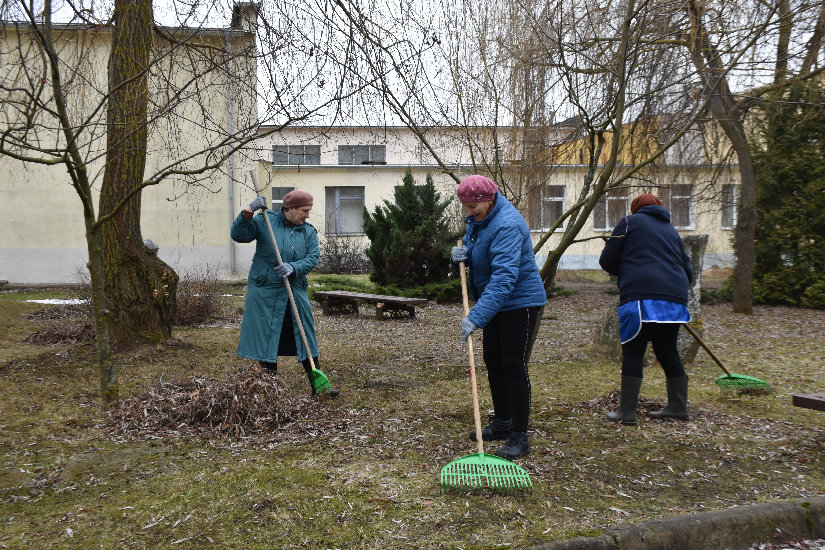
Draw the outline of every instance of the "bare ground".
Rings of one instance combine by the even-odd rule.
[[[519,463],[531,473],[534,493],[517,499],[488,493],[459,495],[439,491],[438,473],[449,461],[475,451],[465,435],[472,425],[466,354],[459,337],[460,306],[429,304],[413,319],[376,321],[366,306],[360,316],[325,317],[316,309],[322,369],[342,392],[340,399],[310,399],[301,367],[285,362],[276,377],[233,355],[239,323],[236,314],[202,328],[180,329],[171,342],[118,350],[124,399],[114,410],[97,406],[93,346],[83,344],[71,319],[29,308],[7,331],[7,340],[0,371],[7,394],[2,405],[0,499],[9,519],[0,543],[13,548],[22,539],[41,547],[64,547],[66,542],[108,541],[111,547],[145,547],[151,544],[197,547],[210,541],[229,547],[393,548],[492,547],[529,544],[598,532],[605,526],[723,507],[821,494],[825,485],[825,414],[790,407],[790,394],[799,391],[825,391],[825,311],[759,306],[751,317],[733,314],[728,304],[703,307],[706,339],[733,371],[768,380],[777,390],[769,396],[724,395],[714,383],[720,369],[701,352],[691,373],[691,419],[686,422],[645,420],[633,428],[606,423],[602,415],[618,402],[618,363],[595,354],[590,345],[600,316],[615,300],[605,279],[562,272],[559,283],[577,294],[550,300],[530,367],[533,387],[532,455]],[[146,458],[113,469],[91,465],[75,478],[67,475],[71,461],[91,450],[115,460],[123,449],[141,450]],[[654,365],[646,371],[639,413],[662,406],[664,391],[662,371]],[[485,414],[490,406],[483,365],[478,356],[481,406]],[[125,517],[115,526],[106,519],[112,512]]]

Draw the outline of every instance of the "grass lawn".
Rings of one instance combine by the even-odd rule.
[[[95,346],[71,328],[80,321],[65,309],[21,300],[66,297],[58,290],[4,291],[0,294],[0,526],[0,548],[504,548],[601,533],[605,527],[705,510],[822,494],[825,489],[825,413],[791,407],[792,392],[825,392],[825,311],[757,306],[753,316],[734,314],[729,304],[702,306],[706,341],[732,372],[756,376],[771,383],[777,391],[767,396],[724,395],[713,381],[722,371],[701,351],[689,369],[691,418],[688,422],[642,420],[633,428],[605,422],[603,414],[618,403],[619,362],[596,354],[590,345],[602,314],[614,305],[611,283],[599,274],[561,272],[558,282],[575,294],[552,299],[546,309],[531,364],[532,404],[530,457],[518,462],[532,475],[533,493],[522,496],[441,493],[438,472],[450,461],[476,451],[466,435],[473,426],[466,351],[460,342],[461,305],[431,304],[418,308],[416,319],[376,320],[367,304],[358,316],[325,316],[315,307],[322,369],[342,394],[338,399],[309,398],[306,377],[295,360],[282,361],[276,378],[235,355],[244,286],[230,285],[223,318],[204,327],[180,327],[166,343],[116,347],[123,406],[131,425],[99,403]],[[274,405],[251,420],[232,416],[192,425],[199,411],[218,411],[214,396],[219,386],[228,402],[254,398],[261,387]],[[665,395],[663,371],[655,364],[646,369],[638,413],[661,407]],[[478,350],[480,403],[485,416],[491,406],[481,354]],[[44,336],[57,333],[79,335],[57,342]],[[265,433],[247,427],[266,421]]]

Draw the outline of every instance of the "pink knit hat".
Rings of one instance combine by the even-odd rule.
[[[479,175],[471,175],[463,180],[458,187],[456,193],[461,203],[489,202],[494,200],[499,187],[493,181],[486,177]]]
[[[313,199],[312,195],[305,191],[296,189],[286,194],[283,198],[283,206],[287,208],[295,208],[303,206],[313,206]]]

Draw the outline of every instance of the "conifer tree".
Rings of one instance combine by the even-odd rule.
[[[765,108],[762,133],[764,145],[755,154],[757,181],[757,206],[759,218],[756,235],[756,263],[754,277],[754,298],[762,303],[780,303],[825,309],[825,159],[825,110],[822,106],[825,89],[817,80],[801,85],[791,86]]]
[[[410,170],[407,170],[401,186],[396,187],[394,193],[394,204],[386,200],[371,213],[364,207],[364,231],[371,243],[365,252],[373,267],[371,281],[383,285],[395,285],[401,288],[409,288],[446,280],[449,268],[448,261],[450,249],[457,236],[456,232],[451,230],[449,220],[445,214],[450,201],[442,199],[433,182],[431,174],[427,174],[425,184],[417,185]]]

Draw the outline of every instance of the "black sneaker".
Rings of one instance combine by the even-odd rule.
[[[526,456],[529,454],[529,446],[528,433],[512,431],[510,433],[506,444],[498,449],[495,454],[500,457],[508,460],[512,460]]]
[[[502,420],[494,417],[487,426],[482,429],[482,441],[507,440],[510,434],[512,422],[511,420]],[[469,434],[470,441],[477,441],[476,436],[476,430],[472,430]]]

